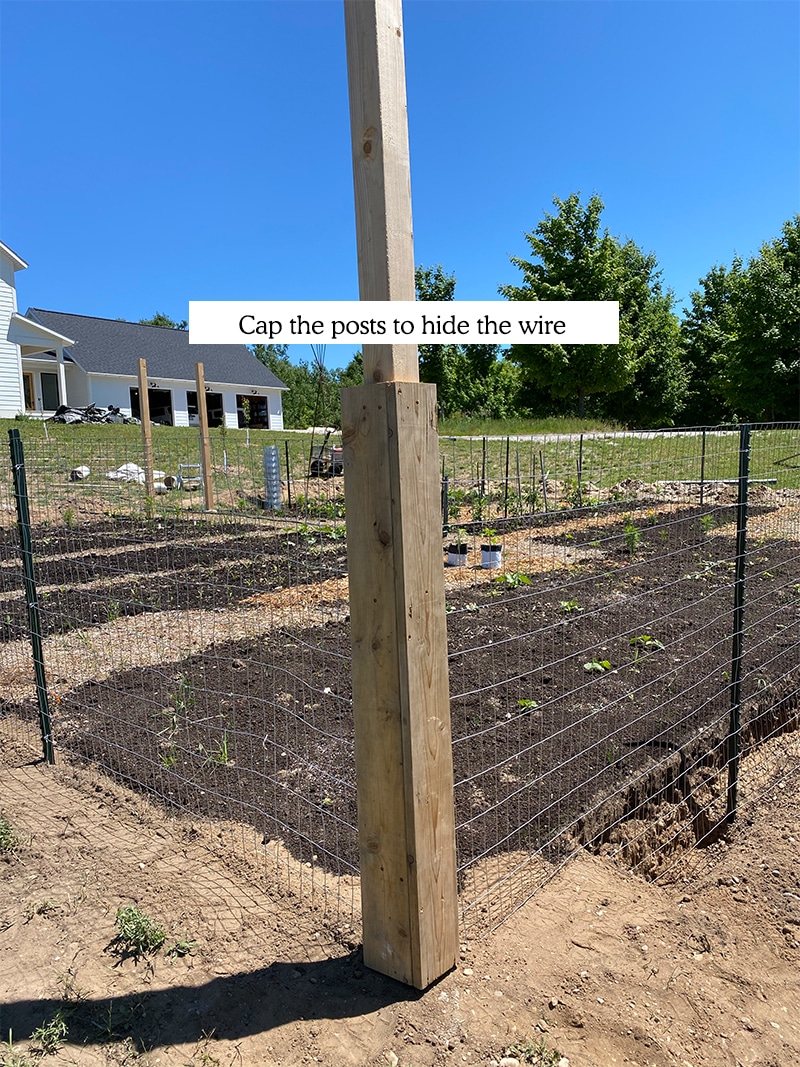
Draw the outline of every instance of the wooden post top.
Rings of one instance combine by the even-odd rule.
[[[361,300],[415,300],[415,290],[409,151],[401,0],[344,0],[358,253],[359,291]],[[365,382],[420,380],[416,345],[362,345]]]

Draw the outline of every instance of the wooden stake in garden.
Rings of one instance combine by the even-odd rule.
[[[204,365],[201,361],[196,366],[196,382],[198,417],[200,432],[201,471],[203,483],[205,511],[214,511],[213,475],[212,467],[204,372]]]
[[[435,386],[419,383],[418,358],[413,345],[363,345],[365,385],[341,392],[353,661],[353,684],[365,964],[421,990],[454,966],[458,941],[451,734],[448,684]],[[350,98],[360,293],[361,299],[415,299],[401,0],[344,0]]]
[[[146,360],[142,358],[138,362],[138,376],[140,416],[142,431],[143,459],[145,492],[148,502],[146,510],[150,511],[155,492],[154,487],[152,437],[152,430],[150,418],[149,399]]]

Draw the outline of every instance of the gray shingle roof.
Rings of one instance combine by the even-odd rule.
[[[195,363],[203,362],[206,382],[254,387],[288,388],[243,345],[190,345],[188,331],[32,308],[28,308],[26,317],[77,341],[74,347],[64,349],[64,353],[86,372],[137,376],[139,358],[147,359],[147,377],[195,381]]]

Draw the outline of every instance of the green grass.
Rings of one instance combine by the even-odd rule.
[[[601,424],[571,420],[481,422],[460,420],[440,423],[440,470],[449,477],[450,523],[455,526],[470,523],[495,526],[502,517],[545,510],[545,473],[548,511],[578,506],[591,507],[602,500],[630,500],[634,494],[626,483],[639,482],[657,486],[659,482],[699,481],[702,468],[706,482],[738,477],[739,433],[706,434],[704,462],[702,433],[621,433]],[[290,454],[292,504],[301,503],[303,517],[343,518],[343,479],[308,479],[308,462],[311,434],[252,430],[248,448],[246,431],[215,428],[210,432],[215,490],[219,515],[206,517],[202,492],[170,492],[147,502],[142,485],[108,481],[104,474],[126,462],[142,463],[141,429],[136,426],[97,425],[73,426],[4,420],[0,428],[18,427],[24,440],[29,489],[35,522],[38,508],[48,507],[48,521],[70,527],[104,512],[161,519],[191,516],[210,524],[226,521],[232,512],[262,514],[258,498],[263,496],[262,446],[277,445],[284,470],[286,442]],[[752,433],[750,479],[775,478],[774,488],[800,489],[800,433],[796,430],[757,430]],[[180,463],[199,463],[199,433],[195,428],[153,427],[154,465],[169,474],[176,474]],[[9,464],[0,469],[0,497],[12,502]],[[82,464],[91,468],[88,480],[70,483],[69,471]],[[548,433],[547,439],[520,436]],[[341,443],[338,434],[329,443]]]
[[[61,1047],[68,1034],[68,1027],[62,1010],[58,1009],[54,1014],[51,1019],[44,1022],[31,1033],[31,1045],[41,1050],[42,1055],[54,1055]]]
[[[615,424],[592,419],[564,418],[524,419],[520,418],[500,419],[489,419],[455,417],[438,421],[440,436],[503,436],[580,433],[596,431],[613,431],[621,429]]]

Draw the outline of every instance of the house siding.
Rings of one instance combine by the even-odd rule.
[[[20,353],[18,347],[7,340],[8,332],[11,316],[17,309],[16,292],[14,284],[14,271],[11,263],[4,255],[0,255],[0,333],[0,418],[12,418],[25,411]]]

